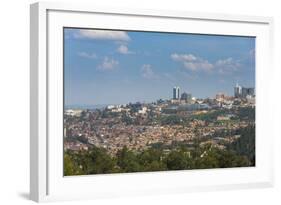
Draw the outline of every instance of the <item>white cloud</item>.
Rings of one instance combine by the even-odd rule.
[[[97,57],[98,56],[94,53],[80,52],[78,52],[78,56],[91,59],[96,59]]]
[[[231,74],[239,69],[241,66],[240,62],[237,60],[232,59],[234,58],[228,58],[224,59],[221,59],[217,61],[216,60],[215,66],[217,70],[218,68],[218,72],[221,74]]]
[[[102,40],[106,40],[123,41],[130,41],[130,38],[127,32],[121,31],[100,30],[99,30],[81,29],[73,36],[76,38],[84,38]]]
[[[117,48],[117,52],[123,54],[133,54],[133,52],[129,50],[127,46],[122,44],[123,45],[121,45]]]
[[[141,73],[142,77],[146,78],[147,79],[156,79],[157,77],[157,75],[153,72],[152,67],[150,64],[145,64],[141,67],[140,71],[141,69]]]
[[[185,69],[193,71],[204,71],[208,72],[212,71],[217,72],[220,74],[231,74],[234,72],[238,71],[241,66],[241,62],[230,57],[231,58],[221,59],[218,60],[214,63],[212,63],[207,60],[192,54],[180,54],[175,53],[171,54],[171,59],[177,62],[181,62]]]
[[[213,64],[202,58],[196,56],[192,54],[181,54],[173,53],[175,54],[171,54],[171,59],[177,62],[179,62],[183,64],[184,68],[185,68],[192,71],[205,71],[209,72],[209,71],[213,70],[214,66]]]
[[[171,58],[175,61],[195,61],[197,59],[194,55],[190,54],[179,54],[175,53],[171,55]]]
[[[104,61],[97,67],[99,71],[100,70],[105,71],[110,71],[116,69],[116,68],[119,64],[119,62],[118,61],[111,58],[106,57],[102,60]]]

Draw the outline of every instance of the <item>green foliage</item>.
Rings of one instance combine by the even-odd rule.
[[[70,156],[68,154],[64,154],[64,175],[68,176],[69,175],[74,175],[75,173],[74,165],[72,161]]]
[[[80,152],[67,150],[64,154],[64,176],[75,175],[100,174],[113,173],[123,173],[134,172],[175,170],[198,169],[221,168],[255,166],[255,127],[251,126],[238,131],[241,136],[238,140],[228,145],[226,149],[221,149],[214,147],[209,144],[200,147],[200,141],[195,140],[192,147],[184,146],[173,146],[167,149],[167,147],[160,143],[142,151],[134,151],[130,150],[126,147],[118,151],[116,155],[112,156],[107,153],[105,149],[94,147],[88,150],[78,151]]]
[[[237,114],[239,119],[255,121],[255,108],[249,107],[240,107],[237,112],[238,112]]]
[[[190,157],[190,152],[187,151],[183,149],[179,149],[181,150],[174,150],[169,153],[165,160],[167,165],[168,170],[179,170],[190,169],[194,166],[192,166],[192,161]]]
[[[191,118],[193,119],[202,120],[209,122],[211,122],[216,121],[217,117],[221,115],[227,114],[227,110],[215,110],[217,111],[213,111],[211,112],[205,113],[194,115],[193,114]]]
[[[142,168],[141,170],[146,171],[158,171],[167,170],[167,168],[166,164],[162,161],[163,157],[163,153],[162,150],[158,149],[154,149],[153,148],[145,150],[139,154],[139,163]]]
[[[168,115],[166,116],[162,116],[159,118],[161,125],[176,125],[182,123],[184,119],[181,117],[177,115]]]
[[[217,159],[217,155],[214,153],[208,153],[207,155],[201,158],[196,158],[198,159],[194,162],[195,164],[196,169],[203,169],[216,168],[220,167],[219,165],[219,161]]]
[[[218,156],[219,166],[219,167],[223,168],[236,167],[243,167],[250,166],[250,163],[246,157],[240,156],[235,154],[234,152],[222,150],[222,152],[221,150]]]
[[[119,171],[114,167],[115,163],[113,159],[108,155],[104,149],[98,148],[94,148],[88,151],[78,151],[80,152],[69,151],[64,153],[64,175],[66,175],[96,174],[113,173]]]
[[[237,154],[240,156],[243,156],[248,158],[253,166],[255,165],[255,126],[250,126],[240,130],[240,138],[228,146],[228,149],[232,150]]]
[[[134,122],[133,119],[125,114],[122,114],[121,120],[123,120],[121,121],[127,124],[128,125],[134,124],[132,123]]]
[[[104,149],[92,149],[91,151],[85,154],[84,153],[86,160],[87,158],[87,163],[84,164],[84,169],[87,173],[92,174],[98,174],[115,172],[114,167],[114,162]]]
[[[101,118],[112,118],[120,116],[119,115],[119,113],[108,111],[110,110],[103,110],[101,113]]]
[[[120,151],[118,151],[117,156],[117,164],[120,168],[121,172],[135,172],[140,171],[141,168],[138,162],[138,159],[135,153],[127,149],[127,147],[125,147]]]
[[[77,159],[77,156],[74,153],[70,152],[65,152],[64,155],[64,174],[65,176],[78,175],[84,174],[84,173],[79,165],[76,160]],[[81,156],[78,157],[79,159]]]

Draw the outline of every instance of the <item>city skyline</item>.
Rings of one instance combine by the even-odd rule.
[[[64,29],[64,73],[65,105],[125,104],[131,102],[150,102],[159,99],[173,99],[171,89],[176,86],[180,87],[181,93],[185,92],[199,98],[213,97],[221,91],[227,95],[233,95],[233,88],[237,82],[246,87],[255,87],[255,38],[251,37],[223,36],[148,32],[142,32],[78,29]]]

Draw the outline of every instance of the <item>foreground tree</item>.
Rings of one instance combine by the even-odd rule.
[[[169,153],[165,160],[168,170],[181,170],[188,169],[192,168],[192,160],[190,157],[190,153],[187,151],[183,149],[179,149],[181,150],[174,150]]]
[[[139,163],[138,164],[138,159],[136,154],[135,153],[131,151],[125,146],[122,150],[118,151],[117,156],[117,164],[120,169],[121,172],[137,172],[142,171],[142,169]]]

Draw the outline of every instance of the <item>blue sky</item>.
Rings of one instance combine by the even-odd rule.
[[[180,92],[186,92],[201,98],[214,97],[216,93],[221,92],[233,96],[233,88],[236,83],[246,87],[255,87],[255,38],[251,37],[226,36],[148,32],[121,31],[64,28],[64,77],[65,105],[87,105],[110,104],[120,104],[132,102],[150,102],[161,98],[166,99],[172,98],[172,89],[175,85],[180,87]]]

